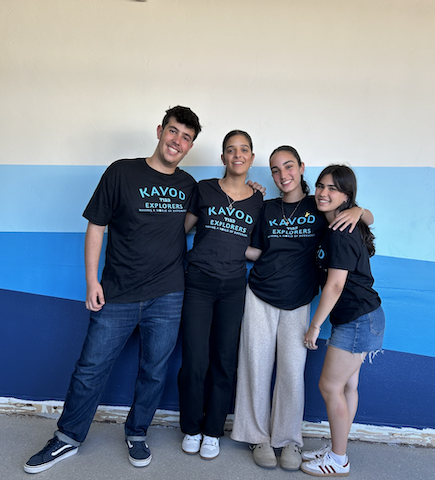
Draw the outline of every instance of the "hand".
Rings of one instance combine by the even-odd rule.
[[[87,286],[86,302],[85,303],[87,309],[96,312],[101,310],[105,303],[103,289],[100,283],[96,281],[96,283]]]
[[[247,183],[254,191],[260,191],[264,197],[266,194],[266,187],[264,187],[260,184],[256,182],[252,182],[250,179]]]
[[[247,259],[254,262],[261,256],[262,252],[262,250],[254,247],[248,246],[245,252],[245,255],[246,259]]]
[[[343,231],[350,225],[349,232],[351,234],[360,219],[365,210],[359,207],[352,207],[352,208],[344,210],[338,214],[331,223],[328,227],[334,230],[340,229],[338,230]]]
[[[319,327],[317,327],[312,324],[311,324],[304,338],[304,345],[307,349],[312,350],[317,350],[318,346],[316,344],[320,331]]]

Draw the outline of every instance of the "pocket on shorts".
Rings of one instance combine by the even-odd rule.
[[[370,332],[378,336],[382,336],[384,334],[385,326],[385,316],[382,308],[380,307],[374,311],[369,313],[368,315],[370,320]]]

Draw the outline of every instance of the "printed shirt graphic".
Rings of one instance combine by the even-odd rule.
[[[321,283],[323,287],[326,282],[328,268],[332,268],[349,271],[344,289],[337,303],[331,312],[330,317],[331,324],[341,324],[350,322],[361,316],[377,309],[380,305],[381,301],[376,291],[372,288],[374,281],[371,273],[369,257],[367,248],[363,245],[359,229],[355,228],[351,234],[348,229],[342,232],[328,229],[317,252],[317,260],[321,273]]]
[[[258,191],[245,200],[237,201],[231,206],[227,197],[220,187],[217,179],[199,181],[196,195],[189,211],[198,217],[193,249],[187,253],[187,259],[190,264],[194,265],[209,275],[218,278],[236,278],[246,274],[246,265],[245,252],[250,243],[250,237],[263,203],[262,194]]]
[[[163,174],[149,167],[144,158],[120,160],[110,165],[102,177],[100,182],[83,215],[91,222],[98,225],[108,225],[108,240],[106,252],[106,260],[101,282],[103,286],[106,301],[113,303],[129,303],[149,300],[184,288],[184,272],[183,263],[185,251],[185,238],[184,225],[185,215],[196,186],[195,180],[187,173],[177,168],[174,174]]]
[[[311,302],[318,291],[319,286],[318,275],[315,258],[317,249],[327,225],[325,217],[318,211],[313,196],[307,196],[301,202],[295,212],[291,215],[298,203],[283,203],[281,198],[265,201],[262,212],[252,235],[252,246],[262,250],[262,255],[255,263],[250,273],[249,284],[254,294],[264,301],[274,306],[287,310],[293,310]],[[282,208],[288,220],[288,225],[283,216]]]

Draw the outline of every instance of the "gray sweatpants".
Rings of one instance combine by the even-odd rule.
[[[255,444],[270,442],[271,446],[277,448],[290,444],[303,445],[301,429],[304,407],[304,373],[307,351],[303,343],[304,336],[309,326],[310,305],[306,305],[294,310],[284,310],[274,307],[258,298],[248,286],[246,296],[244,318],[243,316],[239,353],[235,414],[231,438],[235,440]],[[271,381],[276,358],[276,378],[271,407]]]

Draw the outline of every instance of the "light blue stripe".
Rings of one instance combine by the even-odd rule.
[[[106,166],[54,166],[0,165],[0,232],[50,232],[69,233],[86,232],[86,222],[82,214]],[[374,232],[377,238],[377,250],[379,254],[387,256],[431,261],[435,261],[435,250],[433,243],[435,232],[435,169],[428,167],[414,168],[404,167],[390,168],[356,167],[355,171],[357,175],[359,184],[358,200],[361,205],[372,210],[375,216]],[[278,191],[271,178],[269,167],[254,167],[250,172],[250,178],[261,183],[267,187],[267,199],[278,196]],[[222,176],[223,167],[216,167],[187,167],[184,169],[198,179]],[[312,187],[322,167],[306,168],[305,176]]]
[[[89,167],[63,166],[35,166],[21,165],[17,166],[1,165],[0,170],[1,187],[0,192],[0,230],[7,232],[82,232],[86,231],[87,221],[81,216],[105,168],[93,166]]]

